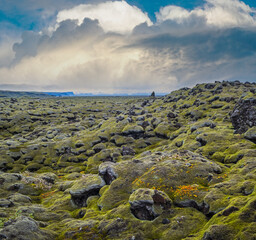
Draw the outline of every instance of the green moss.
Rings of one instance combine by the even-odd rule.
[[[156,134],[156,135],[167,138],[171,138],[170,137],[172,133],[172,132],[178,130],[175,127],[170,124],[166,122],[163,122],[161,123],[156,127],[154,131]]]
[[[216,152],[212,155],[211,159],[215,160],[215,161],[223,163],[225,158],[225,154],[222,152]]]
[[[114,208],[118,206],[123,203],[125,203],[128,201],[130,194],[131,190],[131,186],[127,185],[125,180],[121,179],[117,179],[119,180],[115,180],[103,193],[101,192],[100,191],[101,196],[98,202],[98,205],[102,211],[106,211]]]
[[[125,126],[122,131],[123,134],[140,133],[143,133],[144,131],[144,129],[140,126],[133,124],[129,124]]]
[[[229,115],[239,98],[253,97],[252,85],[245,84],[233,86],[216,82],[212,89],[205,88],[206,84],[199,84],[192,89],[182,89],[162,98],[85,98],[54,98],[37,100],[24,98],[15,103],[1,99],[0,107],[2,112],[1,119],[7,118],[9,122],[1,120],[0,152],[1,156],[0,165],[0,194],[3,199],[15,199],[14,206],[1,209],[0,214],[2,222],[12,218],[21,209],[26,216],[32,213],[34,217],[46,231],[54,231],[59,239],[109,239],[113,240],[126,239],[194,239],[232,239],[250,240],[255,239],[255,197],[256,169],[255,160],[256,148],[254,143],[245,139],[246,135],[235,134]],[[169,210],[159,211],[159,216],[152,221],[145,221],[138,219],[132,214],[129,202],[140,188],[157,189],[166,193],[174,202]],[[100,164],[106,161],[116,162],[113,168],[118,177],[111,183],[100,188],[99,195],[88,197],[86,207],[79,208],[72,204],[70,190],[86,190],[87,186],[97,182]],[[201,212],[194,208],[179,208],[180,204],[188,199],[201,206],[205,203],[205,215],[214,214],[210,220]],[[36,188],[37,184],[18,179],[20,171],[31,180],[51,181],[49,189]],[[122,156],[122,146],[133,148],[137,153],[133,156]],[[32,199],[23,204],[15,198],[15,191]],[[40,175],[23,172],[27,170],[43,173],[55,172],[59,178]],[[80,180],[84,174],[94,174],[91,179]],[[175,112],[178,116],[174,118],[166,117],[169,112]],[[205,140],[205,145],[197,140],[201,137]],[[235,98],[230,103],[227,97]],[[219,99],[210,103],[217,95]],[[206,214],[208,205],[210,214]],[[185,152],[187,149],[195,153]],[[108,178],[107,173],[104,178]]]
[[[95,227],[92,228],[87,226],[83,226],[85,227],[74,228],[70,228],[69,231],[66,231],[56,238],[56,240],[79,240],[88,239],[97,240],[101,240],[105,239],[106,234],[99,232],[99,230]]]
[[[171,227],[164,231],[162,235],[161,239],[165,240],[170,239],[170,235],[171,236],[173,240],[176,240],[183,239],[188,236],[197,233],[207,222],[207,220],[205,216],[201,213],[194,209],[190,208],[191,209],[185,209],[181,210],[179,214],[172,218],[170,224]]]
[[[29,172],[34,172],[39,170],[42,166],[41,164],[36,163],[33,163],[29,164],[26,168],[26,170],[31,171]]]

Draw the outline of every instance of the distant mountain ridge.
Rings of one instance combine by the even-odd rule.
[[[112,94],[100,93],[95,94],[91,93],[84,93],[64,92],[43,92],[23,91],[14,91],[4,90],[0,90],[0,98],[3,97],[14,97],[12,98],[25,97],[39,98],[46,97],[87,97],[85,96],[91,97],[104,96],[108,97],[113,96],[150,96],[150,94],[148,93],[134,93],[130,94],[126,93],[121,94],[119,93]],[[157,94],[157,96],[163,96],[168,94]]]
[[[62,97],[65,96],[74,96],[76,95],[72,92],[42,92],[45,94],[52,96]]]
[[[26,97],[38,98],[38,97],[42,98],[40,97],[47,97],[51,96],[45,93],[39,92],[20,91],[14,91],[0,90],[0,98],[6,97],[4,98],[12,97],[10,98]]]
[[[42,92],[24,91],[16,91],[0,90],[0,97],[11,97],[15,98],[22,97],[42,98],[43,97],[63,97],[74,96],[76,95],[72,92]]]

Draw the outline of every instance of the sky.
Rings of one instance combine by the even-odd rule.
[[[45,0],[41,1],[31,0],[0,0],[0,89],[10,90],[43,91],[73,91],[79,93],[102,93],[111,94],[156,92],[161,93],[166,93],[182,87],[192,87],[198,83],[228,80],[235,80],[256,82],[256,0],[158,0],[153,1],[143,0],[117,0],[113,1],[97,0]]]

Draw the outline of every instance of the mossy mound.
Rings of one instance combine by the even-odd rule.
[[[255,83],[225,82],[197,84],[194,88],[183,88],[160,98],[125,97],[45,98],[40,99],[22,98],[17,99],[1,98],[0,103],[0,239],[106,239],[117,240],[121,239],[198,240],[229,239],[252,240],[256,239],[255,221],[256,217],[256,195],[255,98]]]

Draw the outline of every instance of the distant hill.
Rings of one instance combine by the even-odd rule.
[[[22,97],[41,98],[48,97],[61,97],[74,96],[76,95],[72,92],[39,92],[21,91],[14,91],[0,90],[0,97],[11,97],[15,98]]]
[[[74,96],[76,95],[72,92],[42,92],[45,94],[52,96],[61,97]]]
[[[10,97],[14,98],[23,97],[29,97],[36,98],[49,97],[49,95],[45,93],[37,92],[33,92],[17,91],[10,91],[0,90],[0,97],[8,97],[6,98]]]
[[[105,96],[103,97],[123,96],[128,96],[126,97],[133,96],[139,96],[137,97],[146,96],[150,96],[150,94],[148,93],[142,93],[122,94],[118,93],[114,94],[98,93],[97,94],[89,93],[76,93],[76,94],[72,92],[44,92],[16,91],[0,90],[0,98],[3,97],[11,97],[15,98],[22,97],[41,98],[46,97],[100,97]],[[168,94],[155,94],[159,97],[166,95]]]

